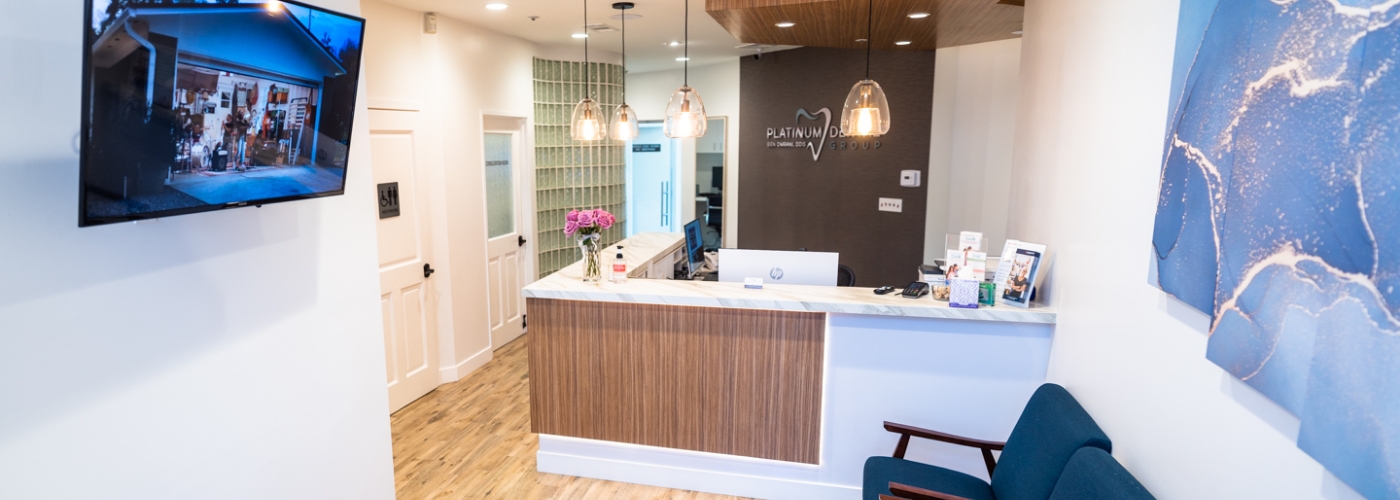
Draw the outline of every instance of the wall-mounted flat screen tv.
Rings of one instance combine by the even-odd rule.
[[[81,151],[80,227],[343,194],[361,60],[364,19],[292,1],[208,0],[86,0]]]

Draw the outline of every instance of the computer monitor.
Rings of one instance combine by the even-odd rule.
[[[839,254],[824,252],[749,250],[732,249],[719,249],[719,282],[743,282],[745,278],[762,278],[765,284],[785,284],[831,286],[837,286],[839,262]]]
[[[693,276],[704,261],[703,244],[703,239],[701,231],[701,223],[699,218],[688,223],[684,227],[684,232],[686,240],[686,252],[688,260],[688,274]]]

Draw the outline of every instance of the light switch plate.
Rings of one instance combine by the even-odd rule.
[[[879,211],[902,213],[902,199],[890,198],[879,198]]]

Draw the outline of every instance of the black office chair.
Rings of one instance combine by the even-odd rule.
[[[855,286],[855,277],[852,269],[845,265],[838,264],[838,281],[837,286],[841,286],[848,287]]]

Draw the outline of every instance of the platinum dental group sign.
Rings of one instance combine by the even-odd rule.
[[[818,161],[824,149],[837,150],[872,150],[881,148],[881,141],[872,139],[845,141],[846,136],[840,132],[840,128],[831,125],[831,111],[825,107],[812,114],[804,108],[798,108],[795,119],[796,125],[785,127],[767,127],[766,132],[767,148],[785,148],[808,149],[814,161]],[[804,118],[812,122],[804,124]],[[829,143],[828,138],[832,139]]]

